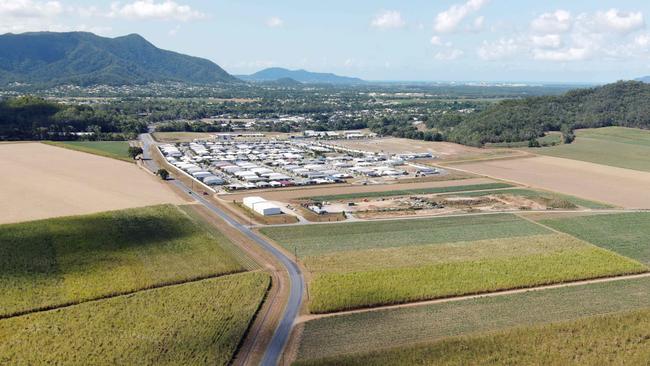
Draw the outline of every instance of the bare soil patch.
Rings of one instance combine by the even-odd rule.
[[[0,185],[0,224],[17,222],[62,216],[82,214],[167,203],[184,203],[178,196],[155,177],[144,172],[135,165],[103,157],[37,143],[0,144],[0,171],[4,172]]]
[[[471,178],[454,180],[411,183],[381,184],[383,185],[335,185],[323,186],[301,187],[289,189],[279,189],[267,191],[254,191],[220,195],[221,199],[241,201],[244,197],[251,196],[260,196],[268,200],[287,202],[300,198],[318,196],[337,195],[344,194],[368,192],[382,192],[396,190],[403,190],[427,188],[455,186],[494,183],[493,180],[485,178]]]
[[[650,196],[647,192],[650,185],[650,173],[561,158],[539,156],[517,159],[496,160],[461,164],[454,166],[474,173],[505,180],[597,201],[605,202],[627,208],[639,209],[650,208]]]

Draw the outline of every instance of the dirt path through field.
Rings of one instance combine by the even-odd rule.
[[[504,296],[508,295],[528,292],[533,291],[539,291],[560,288],[586,285],[591,284],[627,280],[650,277],[650,273],[641,273],[643,274],[627,275],[570,282],[558,284],[542,286],[511,290],[507,290],[488,293],[455,297],[409,303],[403,304],[376,307],[322,314],[312,314],[300,316],[297,323],[302,323],[318,319],[336,316],[375,311],[388,310],[402,308],[423,306],[450,302],[454,302],[489,297]]]
[[[84,214],[166,203],[184,203],[181,199],[166,185],[153,176],[139,169],[137,165],[112,159],[38,143],[0,144],[0,170],[3,174],[0,183],[0,224],[71,215]]]
[[[454,165],[454,167],[465,171],[529,186],[571,195],[591,200],[609,203],[622,207],[633,209],[645,209],[650,208],[650,173],[561,158],[541,156],[523,158],[487,161]]]

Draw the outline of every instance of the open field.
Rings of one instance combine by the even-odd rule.
[[[156,177],[148,175],[133,164],[128,164],[110,159],[38,143],[16,143],[12,144],[0,144],[0,169],[3,173],[0,188],[2,195],[0,202],[0,223],[8,223],[62,216],[81,214],[167,203],[182,203],[181,199],[168,187],[161,183]]]
[[[68,365],[142,365],[146,364],[165,365],[228,365],[260,304],[269,285],[269,276],[259,273],[247,273],[139,292],[135,294],[82,304],[66,308],[8,319],[0,320],[0,364],[11,365],[63,364]]]
[[[225,236],[206,232],[175,206],[165,205],[88,215],[52,219],[0,226],[0,317],[60,306],[173,283],[243,271],[244,269],[221,244],[227,245],[229,241]]]
[[[132,158],[128,155],[129,142],[125,141],[67,141],[63,142],[55,141],[45,142],[50,145],[93,154],[125,161],[130,162],[134,162]]]
[[[300,362],[296,365],[501,365],[505,364],[512,365],[644,365],[650,358],[650,308],[621,314],[613,314],[561,323],[535,326],[495,332],[482,336],[453,338],[429,345],[390,349],[357,355],[335,357],[328,359]]]
[[[645,308],[650,308],[650,278],[636,279],[560,288],[428,305],[397,308],[334,316],[309,321],[305,323],[297,355],[299,360],[315,359],[353,353],[367,352],[434,342],[450,337],[466,335],[472,335],[514,327],[521,327],[544,323],[567,321],[584,317]]]
[[[154,132],[152,135],[155,140],[162,143],[190,142],[196,139],[206,139],[210,138],[215,135],[215,133],[197,132]]]
[[[646,272],[647,266],[563,234],[555,234],[543,227],[510,214],[493,214],[425,219],[264,228],[260,231],[301,258],[310,278],[310,313],[321,313],[447,297],[634,273]]]
[[[518,152],[506,149],[481,149],[448,142],[432,142],[399,138],[389,137],[387,138],[352,140],[338,140],[330,142],[332,145],[336,145],[347,148],[372,152],[381,152],[393,154],[412,153],[430,153],[438,157],[443,160],[467,160],[509,156],[518,154]]]
[[[444,180],[434,181],[403,183],[397,182],[393,184],[361,185],[340,185],[303,187],[283,189],[281,188],[268,191],[258,191],[253,194],[257,195],[271,201],[281,201],[285,202],[298,199],[309,196],[326,196],[342,194],[354,194],[370,192],[382,192],[398,190],[428,189],[433,188],[447,187],[464,185],[487,184],[495,183],[495,180],[483,178],[472,178],[474,175],[463,173],[451,173],[447,176],[439,176]],[[229,201],[235,200],[240,201],[245,197],[250,196],[252,192],[240,192],[238,193],[224,194],[219,197]]]
[[[474,173],[515,182],[539,188],[595,201],[608,203],[627,208],[650,208],[650,197],[647,193],[647,189],[650,185],[650,173],[554,157],[539,156],[527,158],[498,160],[460,164],[454,166]]]
[[[530,152],[539,154],[584,161],[611,166],[650,172],[650,131],[620,127],[607,127],[605,128],[578,130],[576,134],[576,139],[572,144],[529,150]]]
[[[497,189],[513,187],[512,185],[504,183],[484,183],[486,184],[463,185],[414,189],[385,191],[383,192],[367,192],[322,196],[317,196],[305,197],[315,201],[325,201],[350,200],[364,198],[389,197],[397,196],[414,195],[434,194],[455,192],[472,191]]]
[[[578,206],[590,209],[602,209],[613,208],[614,206],[603,203],[591,201],[572,196],[560,194],[552,192],[545,192],[536,190],[528,189],[513,188],[513,189],[496,190],[492,191],[466,192],[454,194],[450,196],[463,197],[479,197],[493,195],[507,195],[521,197],[542,202],[552,208],[570,208],[566,203],[571,205]]]
[[[650,212],[610,214],[557,219],[543,220],[542,223],[549,226],[604,248],[628,257],[633,258],[643,263],[650,264]]]
[[[276,241],[292,254],[296,248],[299,257],[312,256],[341,251],[365,249],[399,247],[503,238],[545,234],[551,233],[547,229],[509,214],[494,214],[471,216],[365,222],[333,224],[317,224],[313,225],[263,228],[259,231]]]
[[[428,256],[438,259],[439,263],[423,261],[416,257],[406,267],[388,268],[378,265],[375,270],[355,271],[354,267],[341,272],[330,271],[315,273],[310,288],[311,301],[309,308],[312,313],[322,313],[367,307],[400,303],[535,286],[593,278],[644,272],[648,268],[641,264],[569,237],[550,236],[543,239],[522,238],[529,245],[519,244],[519,254],[515,245],[505,254],[496,252],[482,255],[472,255],[479,244],[466,246],[456,252],[476,259],[457,259],[451,252],[451,260],[440,254],[436,247],[421,248],[423,253],[418,252],[402,254],[396,251],[380,257],[376,263],[392,263],[393,257]],[[358,253],[357,260],[366,267],[370,264]],[[442,253],[449,248],[442,247]],[[501,248],[504,253],[508,248]]]

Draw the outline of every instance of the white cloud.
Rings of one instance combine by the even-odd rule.
[[[478,17],[474,19],[472,27],[473,32],[474,31],[478,31],[483,29],[484,28],[485,18],[484,16],[478,16]]]
[[[459,49],[447,49],[449,50],[444,50],[437,52],[434,56],[435,59],[441,61],[452,61],[458,59],[464,55],[463,51]]]
[[[168,31],[169,36],[171,36],[173,37],[177,35],[180,29],[180,25],[176,25],[176,26]]]
[[[129,19],[149,19],[172,20],[186,21],[206,18],[206,15],[194,9],[187,5],[182,5],[170,0],[166,0],[159,2],[152,0],[139,0],[123,5],[116,3],[111,4],[111,11],[108,17],[121,17]]]
[[[552,34],[565,33],[571,29],[573,20],[570,12],[563,10],[558,10],[554,12],[541,14],[531,22],[531,29],[535,32],[543,34]]]
[[[59,1],[43,1],[21,0],[0,0],[0,17],[5,18],[5,17],[16,18],[31,18],[50,17],[58,15],[63,12],[63,7]]]
[[[634,44],[638,47],[643,48],[647,48],[650,44],[650,35],[648,34],[643,34],[635,37],[634,42]]]
[[[444,44],[439,36],[433,36],[430,41],[431,44],[435,46],[441,46]]]
[[[280,18],[276,16],[269,18],[266,23],[267,26],[272,28],[276,28],[281,27],[284,25],[284,21]]]
[[[371,26],[376,28],[385,29],[392,29],[405,27],[406,23],[402,17],[400,12],[392,10],[387,10],[381,12],[374,17],[371,22]]]
[[[617,9],[611,9],[607,11],[600,11],[596,13],[595,18],[597,25],[612,31],[624,34],[641,29],[645,26],[644,16],[642,12],[622,12]]]
[[[470,0],[463,4],[455,4],[445,11],[437,14],[434,25],[434,30],[441,33],[446,33],[455,31],[461,22],[469,15],[480,10],[489,0]]]
[[[532,45],[539,48],[553,49],[562,47],[562,40],[560,35],[556,34],[548,34],[540,36],[534,35],[531,38]]]
[[[484,41],[482,45],[478,48],[477,53],[481,59],[489,61],[505,59],[515,55],[520,49],[519,42],[515,39],[503,39],[503,38],[493,42]]]
[[[548,61],[557,61],[561,62],[574,61],[581,61],[587,59],[590,55],[590,51],[586,48],[578,48],[572,47],[567,49],[559,50],[541,50],[537,49],[533,51],[533,58],[537,60]]]

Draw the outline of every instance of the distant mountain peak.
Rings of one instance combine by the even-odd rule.
[[[3,51],[0,55],[0,86],[15,82],[49,85],[59,85],[64,84],[87,85],[103,84],[110,85],[129,85],[171,81],[198,84],[235,83],[239,81],[216,64],[208,60],[159,49],[143,37],[136,33],[114,38],[106,38],[87,32],[33,32],[29,33],[0,35],[0,47]]]
[[[364,80],[357,78],[336,75],[332,73],[324,73],[312,72],[302,69],[294,70],[278,67],[272,67],[257,72],[250,75],[242,75],[237,77],[248,81],[263,82],[276,81],[282,79],[292,79],[302,83],[323,84],[361,84],[366,82]]]

